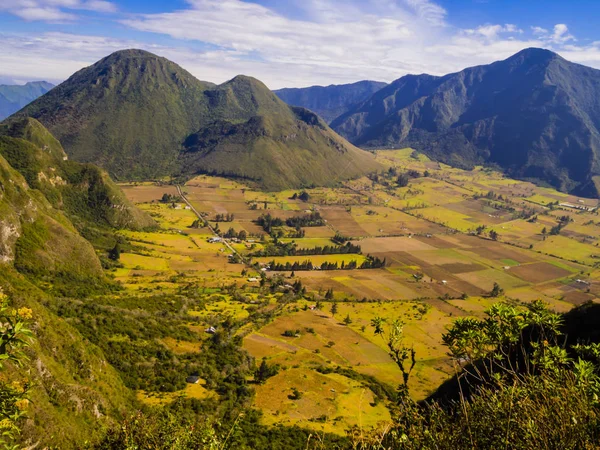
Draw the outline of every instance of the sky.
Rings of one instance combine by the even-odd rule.
[[[540,47],[552,50],[569,60],[600,69],[600,0],[219,0],[0,0],[0,83],[18,84],[40,79],[59,84],[75,72],[120,49],[141,48],[172,60],[202,80],[221,83],[239,74],[255,76],[272,89],[348,83],[366,79],[389,82],[409,73],[444,74],[506,58],[524,48]]]

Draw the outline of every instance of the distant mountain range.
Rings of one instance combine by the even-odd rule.
[[[29,103],[47,92],[55,86],[53,84],[43,81],[37,81],[35,82],[29,82],[24,85],[0,85],[0,121],[18,111]]]
[[[438,160],[462,167],[494,162],[514,177],[532,179],[550,184],[562,190],[588,196],[598,196],[598,176],[600,172],[600,71],[567,61],[553,52],[534,48],[524,50],[503,61],[471,68],[441,77],[426,75],[410,75],[402,77],[375,93],[368,99],[332,121],[332,128],[356,145],[365,148],[388,148],[413,147]]]
[[[141,50],[127,50],[117,52],[78,72],[64,82],[17,113],[14,117],[32,117],[40,121],[60,140],[69,156],[78,161],[95,163],[106,169],[118,179],[145,179],[169,176],[190,176],[197,173],[219,174],[243,178],[269,190],[331,184],[367,173],[380,167],[371,154],[359,149],[335,133],[315,114],[305,109],[288,106],[259,81],[249,77],[239,76],[220,86],[198,80],[171,61]]]
[[[329,123],[334,119],[352,109],[359,104],[366,100],[373,94],[387,85],[387,83],[366,80],[350,84],[323,86],[315,86],[303,88],[286,88],[274,91],[279,97],[289,105],[303,107],[316,113]]]

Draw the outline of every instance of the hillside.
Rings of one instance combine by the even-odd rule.
[[[387,85],[386,83],[367,80],[354,83],[340,85],[318,86],[314,86],[303,88],[285,88],[274,91],[276,95],[289,105],[301,107],[308,109],[316,113],[328,123],[331,123],[334,119],[352,109],[358,104],[368,99],[373,94]]]
[[[210,92],[212,110],[216,119],[188,138],[185,143],[185,150],[181,157],[185,173],[192,174],[199,169],[211,173],[239,177],[254,181],[269,190],[279,190],[291,187],[302,187],[316,185],[330,185],[374,170],[379,167],[372,155],[353,146],[336,134],[315,114],[302,108],[289,108],[259,81],[249,77],[239,76]]]
[[[68,155],[75,161],[96,163],[118,179],[145,179],[210,172],[248,178],[268,189],[288,188],[335,182],[340,179],[359,176],[378,167],[371,155],[354,147],[338,136],[314,116],[290,108],[256,79],[240,76],[218,87],[200,81],[170,61],[140,50],[128,50],[117,52],[80,71],[56,88],[19,112],[16,117],[35,117],[62,141]]]
[[[49,306],[63,296],[83,299],[92,294],[104,294],[116,288],[113,281],[106,277],[97,250],[82,234],[101,236],[113,245],[116,228],[142,229],[155,224],[151,218],[133,206],[102,170],[92,166],[68,161],[60,143],[38,122],[32,119],[13,120],[0,127],[0,289],[11,298],[13,307],[29,307],[33,312],[35,341],[28,354],[25,370],[33,384],[28,395],[31,401],[28,420],[23,426],[28,445],[33,445],[41,439],[46,444],[63,448],[76,448],[83,441],[92,441],[101,436],[103,427],[114,425],[115,419],[133,408],[134,397],[115,370],[107,364],[103,353],[80,334],[67,319],[50,311]],[[11,368],[5,375],[12,379],[20,379],[25,372]]]
[[[25,179],[30,187],[41,191],[54,208],[63,211],[78,228],[91,225],[109,227],[138,229],[153,226],[154,222],[150,217],[133,206],[105,172],[94,165],[77,163],[68,159],[59,141],[35,119],[14,119],[0,126],[0,153]]]
[[[562,190],[583,195],[598,195],[593,176],[600,174],[600,71],[570,62],[547,50],[527,49],[505,60],[488,65],[470,68],[440,78],[423,75],[402,77],[332,123],[334,129],[355,144],[367,148],[391,148],[412,146],[439,160],[463,167],[484,163],[496,163],[514,177],[533,179],[550,184]]]
[[[0,121],[21,109],[29,103],[47,92],[55,86],[53,84],[43,81],[38,81],[36,82],[29,82],[24,85],[0,85]]]

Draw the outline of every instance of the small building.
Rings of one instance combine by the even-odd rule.
[[[186,382],[190,384],[198,384],[200,380],[200,378],[199,376],[193,375],[194,376],[189,376],[186,378]]]
[[[584,205],[574,204],[566,202],[562,202],[564,203],[559,203],[559,206],[573,209],[591,212],[597,209],[596,207],[588,206]]]
[[[250,277],[252,278],[248,278],[247,281],[250,282],[258,282],[258,279],[255,277]]]
[[[217,243],[222,242],[222,238],[220,237],[212,237],[207,241],[210,243]]]
[[[205,330],[206,333],[211,334],[215,334],[216,332],[216,328],[212,326],[211,326]]]

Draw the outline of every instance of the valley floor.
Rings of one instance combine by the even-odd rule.
[[[337,188],[307,189],[304,201],[299,191],[262,192],[230,180],[199,175],[181,188],[201,218],[182,202],[175,186],[144,183],[121,185],[128,198],[159,221],[160,229],[146,232],[121,231],[132,247],[120,255],[121,267],[109,271],[126,289],[107,302],[125,310],[146,309],[149,304],[193,288],[197,300],[172,305],[179,324],[187,329],[178,336],[160,338],[161,345],[178,355],[195,354],[211,334],[205,330],[229,318],[244,323],[236,332],[243,340],[243,346],[254,358],[281,366],[280,372],[255,388],[254,406],[263,412],[263,424],[291,424],[341,434],[350,426],[373,427],[390,419],[383,390],[397,387],[401,374],[387,353],[384,340],[374,334],[370,322],[376,317],[403,321],[406,339],[417,351],[417,365],[409,386],[415,399],[425,398],[455,371],[440,338],[456,316],[481,316],[486,308],[499,300],[517,304],[542,299],[560,313],[588,301],[596,301],[600,290],[600,271],[598,267],[600,228],[596,200],[578,198],[529,183],[506,178],[501,174],[481,167],[468,172],[436,163],[409,149],[377,152],[377,159],[390,169],[375,177],[347,182]],[[295,242],[297,250],[335,246],[331,239],[341,236],[360,249],[360,253],[274,256],[255,256],[273,251],[274,241],[257,222],[267,214],[283,220],[318,213],[324,220],[322,226],[291,227],[284,224],[274,228],[279,246]],[[204,399],[218,395],[205,380],[173,392],[157,394],[139,387],[138,398],[151,404],[168,402],[181,395]],[[270,270],[271,264],[299,264],[309,260],[313,267],[337,263],[335,270]],[[223,242],[214,242],[214,229],[237,237],[227,240],[247,264],[239,260]],[[358,268],[372,257],[386,262],[382,268]],[[304,296],[293,295],[292,285],[299,282],[307,290]],[[410,173],[408,185],[400,188],[396,177]],[[489,297],[495,282],[504,290],[500,297]],[[271,282],[272,289],[266,293],[261,277]],[[354,260],[358,267],[341,270]],[[161,203],[164,194],[173,196]]]

